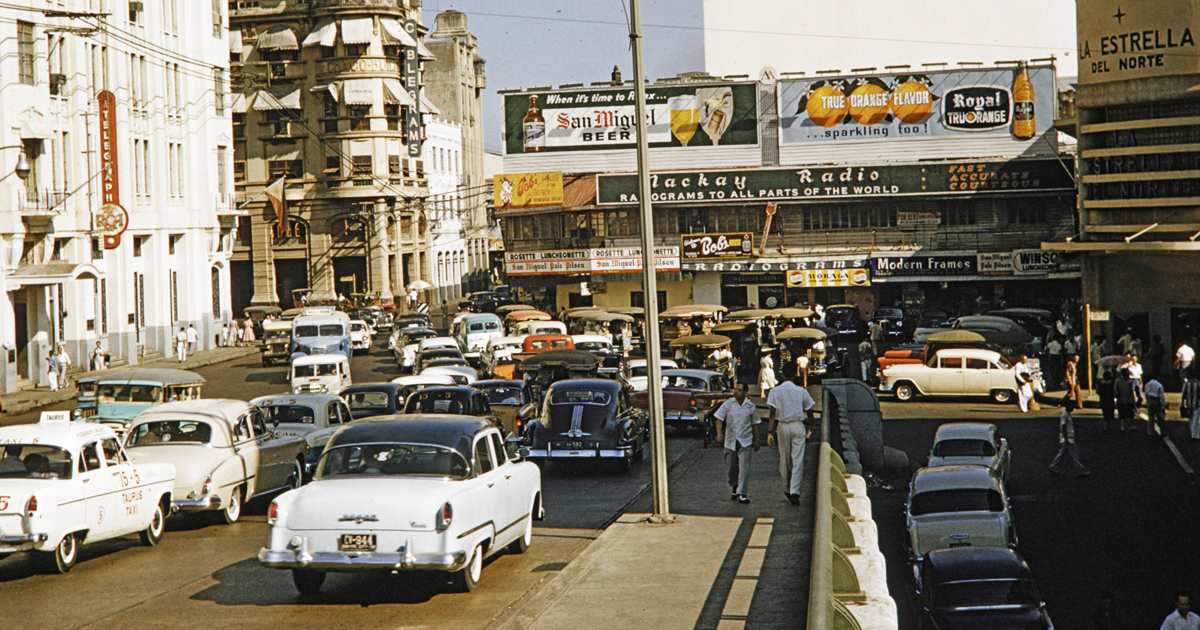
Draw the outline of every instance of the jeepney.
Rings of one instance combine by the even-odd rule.
[[[263,322],[262,366],[266,367],[279,362],[289,362],[291,354],[289,349],[291,340],[292,322],[288,320],[280,319]]]
[[[145,409],[171,401],[196,399],[201,397],[202,386],[206,381],[202,376],[190,371],[175,369],[138,368],[118,371],[96,377],[95,405],[91,414],[86,410],[82,413],[90,421],[109,425],[119,433],[123,433],[133,419]]]

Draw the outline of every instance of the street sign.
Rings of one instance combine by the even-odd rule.
[[[1089,310],[1089,321],[1105,322],[1110,321],[1110,311],[1106,310]]]

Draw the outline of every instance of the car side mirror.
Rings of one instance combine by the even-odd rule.
[[[273,429],[274,427],[276,430],[280,423],[280,420],[277,418],[275,418],[273,422]]]

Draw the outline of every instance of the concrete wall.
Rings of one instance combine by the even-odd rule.
[[[1102,254],[1087,256],[1085,272],[1084,299],[1096,309],[1109,310],[1115,316],[1124,318],[1132,314],[1145,313],[1149,316],[1150,334],[1161,334],[1170,355],[1181,340],[1172,338],[1171,308],[1200,309],[1200,295],[1194,289],[1200,285],[1200,257],[1176,254]],[[1113,340],[1112,324],[1093,324],[1093,335],[1106,334]],[[1193,338],[1188,342],[1194,344],[1197,340]]]

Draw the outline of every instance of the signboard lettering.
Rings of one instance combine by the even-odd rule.
[[[563,202],[562,173],[558,171],[552,172],[528,173],[515,173],[494,176],[494,197],[497,210],[508,210],[526,208],[561,206]]]
[[[102,235],[104,249],[109,250],[117,248],[121,241],[121,236],[128,224],[128,215],[120,203],[119,170],[119,150],[117,140],[116,97],[111,91],[103,90],[97,94],[98,116],[100,136],[101,198],[101,207],[95,216],[95,229]]]
[[[1078,74],[1081,84],[1106,82],[1160,76],[1179,75],[1195,72],[1196,41],[1192,28],[1200,17],[1196,3],[1188,0],[1164,0],[1152,3],[1120,3],[1115,0],[1078,0],[1077,11],[1079,57]]]
[[[382,61],[385,67],[359,70],[366,72],[400,72],[404,88],[418,105],[405,115],[405,139],[409,158],[422,158],[421,140],[422,134],[420,108],[419,61],[417,48],[405,48],[401,68],[396,68],[397,62],[390,59],[354,59],[352,63],[377,62]],[[404,29],[415,41],[419,41],[420,35],[416,21],[410,19],[404,21]]]
[[[878,278],[933,276],[977,276],[977,255],[970,255],[918,255],[907,257],[878,257],[873,259],[873,276]]]
[[[566,250],[527,252],[506,252],[505,257],[506,273],[513,276],[596,274],[613,273],[636,273],[642,271],[642,256],[640,248],[613,248],[606,249]],[[655,249],[656,272],[680,271],[679,247],[661,247]]]
[[[682,257],[687,260],[738,258],[748,258],[752,255],[753,233],[707,233],[703,234],[686,234],[681,237],[681,249]]]

